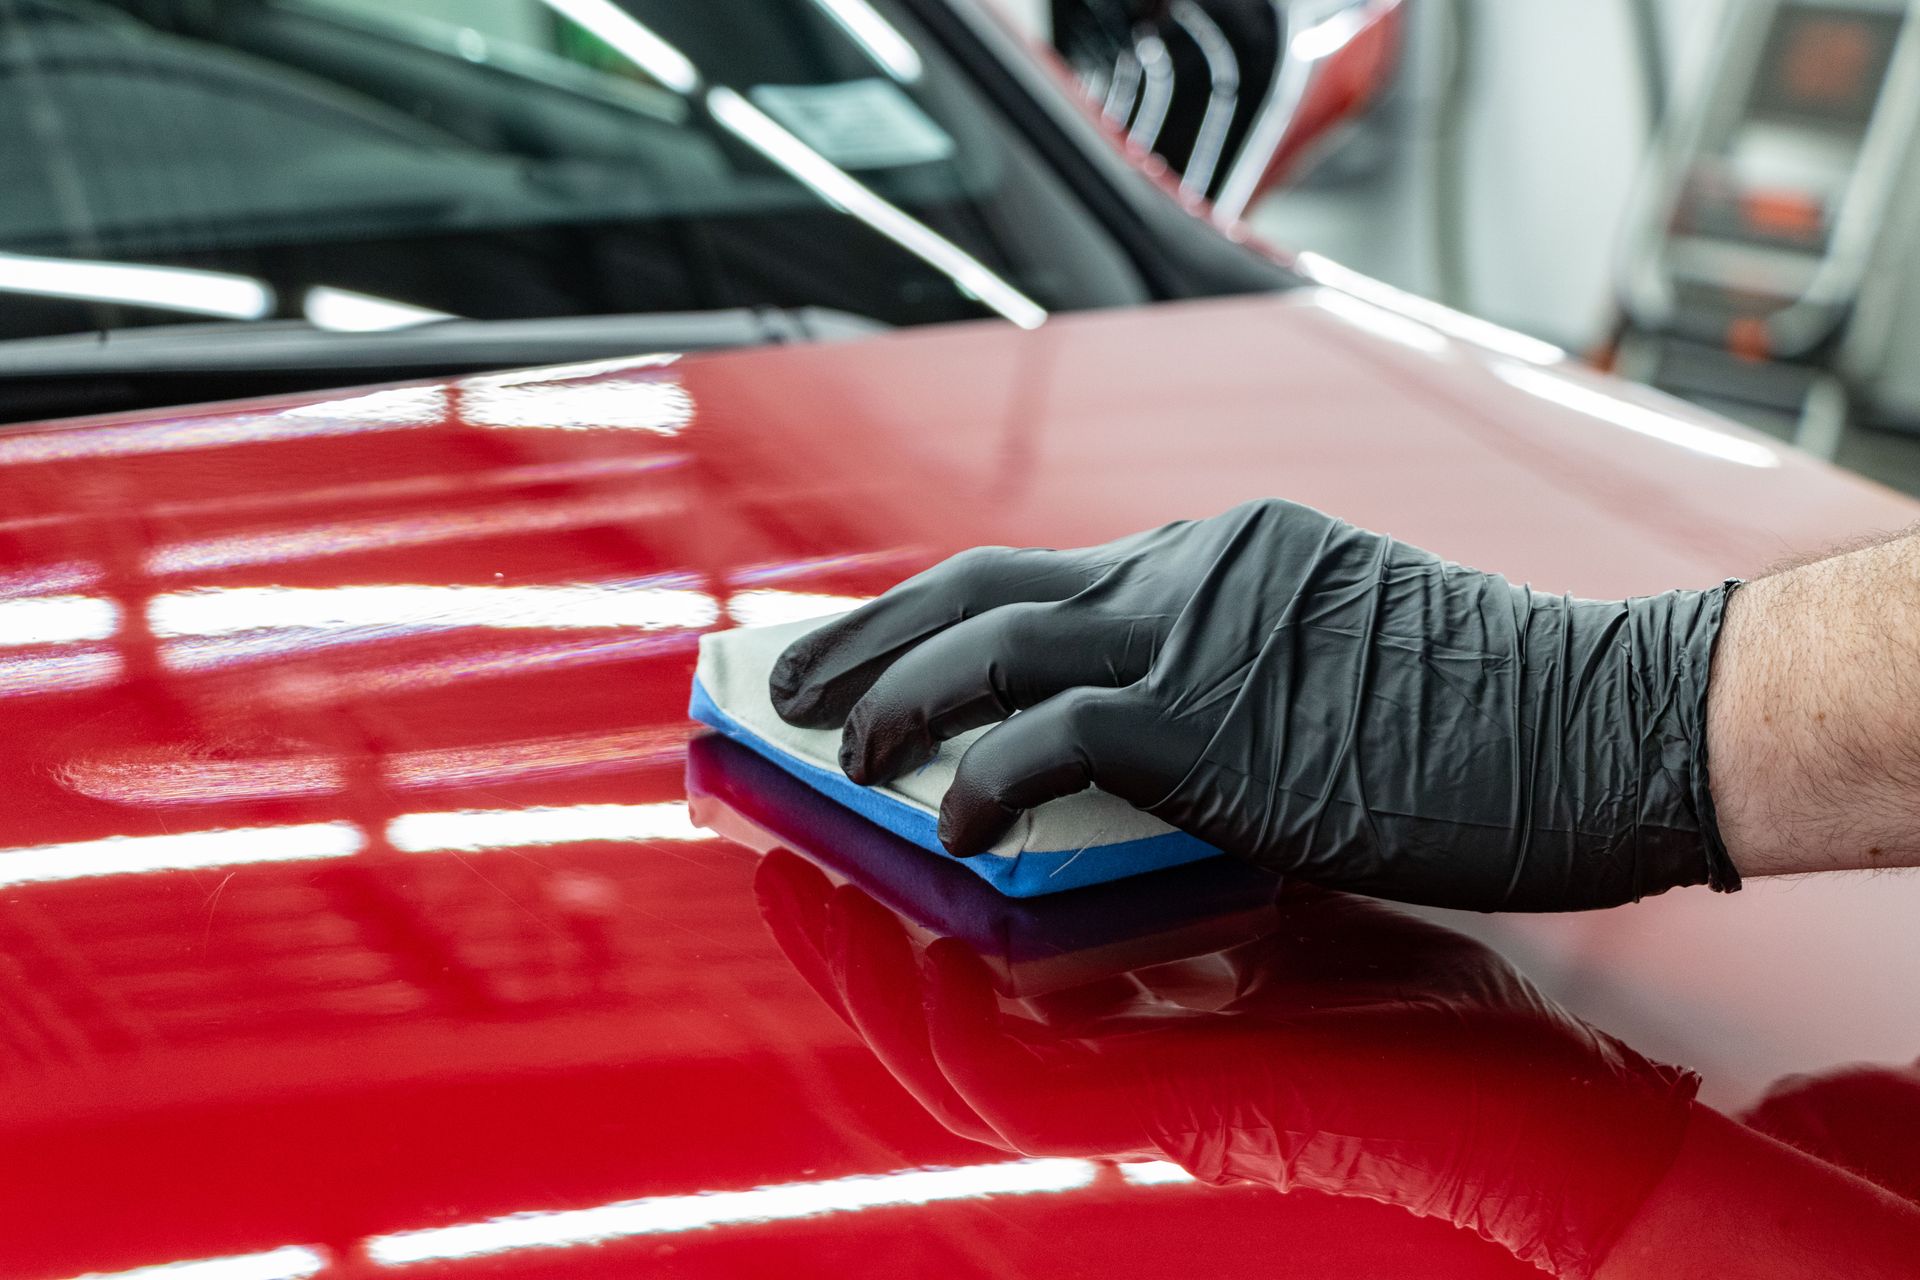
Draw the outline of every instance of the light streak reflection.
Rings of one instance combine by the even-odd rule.
[[[1566,353],[1558,347],[1400,289],[1346,267],[1322,255],[1304,251],[1295,257],[1297,267],[1314,281],[1424,324],[1446,335],[1533,365],[1554,365],[1566,360]]]
[[[111,836],[93,840],[0,850],[0,887],[172,870],[196,870],[252,864],[342,858],[358,852],[365,844],[360,830],[348,822],[334,822],[288,826],[224,829],[141,836]]]
[[[197,588],[156,596],[148,602],[148,625],[159,638],[236,636],[256,632],[301,632],[342,632],[358,638],[471,628],[559,630],[614,629],[702,629],[718,621],[719,607],[710,592],[682,584],[692,580],[678,576],[621,583],[508,586],[448,584],[394,584],[321,588],[263,587]]]
[[[598,804],[494,810],[469,810],[401,815],[388,822],[387,839],[392,848],[405,853],[467,852],[591,842],[695,841],[716,839],[713,833],[693,825],[685,801],[632,804]]]
[[[200,269],[43,257],[0,252],[0,291],[38,296],[124,304],[236,320],[258,320],[273,312],[276,295],[266,283],[250,277]]]
[[[865,0],[815,0],[816,4],[891,77],[905,83],[916,83],[925,72],[919,53],[910,42]]]
[[[683,53],[660,37],[631,14],[610,0],[542,0],[547,6],[599,38],[665,87],[684,96],[697,91],[701,81],[697,68]]]
[[[1047,311],[967,252],[848,175],[733,90],[720,86],[709,89],[705,101],[714,120],[835,208],[854,217],[951,279],[957,288],[1023,329],[1036,329],[1047,319]]]
[[[778,1184],[745,1190],[651,1197],[572,1210],[521,1213],[479,1222],[373,1237],[365,1245],[368,1257],[383,1266],[483,1256],[523,1249],[563,1247],[640,1236],[814,1217],[829,1214],[992,1197],[1066,1192],[1088,1187],[1098,1175],[1099,1165],[1084,1159],[1056,1158],[1021,1160],[971,1167],[914,1169],[825,1181]]]
[[[381,332],[412,327],[420,324],[456,318],[448,313],[325,285],[308,289],[302,305],[305,316],[315,327],[336,332]]]
[[[164,1263],[115,1273],[88,1273],[73,1280],[304,1280],[322,1271],[328,1263],[320,1250],[302,1246],[285,1246],[267,1252]]]
[[[874,597],[785,591],[779,589],[761,588],[734,593],[727,601],[727,613],[735,623],[743,627],[766,626],[847,612],[868,602]]]
[[[1194,1176],[1177,1164],[1167,1161],[1135,1161],[1121,1163],[1118,1168],[1125,1182],[1137,1186],[1154,1186],[1196,1183]]]
[[[1402,313],[1386,309],[1349,294],[1329,289],[1321,289],[1314,292],[1314,305],[1355,327],[1387,340],[1431,356],[1444,357],[1454,348],[1447,336],[1435,329]]]
[[[1521,391],[1592,418],[1671,444],[1692,452],[1751,467],[1768,468],[1781,465],[1780,453],[1766,444],[1750,440],[1643,405],[1537,368],[1504,361],[1493,364],[1493,372],[1503,381]]]
[[[99,597],[76,595],[55,595],[0,601],[0,646],[13,647],[109,640],[117,633],[122,611],[114,601]]]
[[[579,383],[485,384],[473,380],[463,385],[462,414],[469,425],[498,429],[603,430],[640,431],[672,437],[693,422],[694,404],[688,393],[676,382],[654,379],[629,379]]]
[[[396,1267],[417,1263],[482,1258],[516,1251],[600,1244],[627,1238],[804,1219],[839,1213],[1026,1195],[1068,1193],[1093,1186],[1104,1163],[1088,1159],[1058,1157],[1021,1159],[977,1166],[919,1168],[827,1180],[766,1185],[746,1190],[654,1196],[573,1209],[520,1212],[472,1222],[368,1237],[361,1248],[376,1265]],[[304,1280],[326,1266],[318,1250],[290,1246],[264,1253],[172,1263],[109,1274],[91,1273],[73,1280]],[[1193,1184],[1197,1180],[1178,1166],[1166,1161],[1130,1161],[1115,1166],[1127,1186],[1148,1187]]]

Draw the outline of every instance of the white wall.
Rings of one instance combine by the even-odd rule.
[[[1609,320],[1620,223],[1646,154],[1649,118],[1626,5],[1617,0],[1479,0],[1484,14],[1475,46],[1483,62],[1469,114],[1467,204],[1469,309],[1511,326],[1585,346],[1601,336]],[[1677,64],[1669,90],[1683,96],[1699,81],[1717,21],[1719,0],[1667,0],[1670,64]]]
[[[1620,223],[1648,141],[1645,98],[1626,0],[1460,0],[1469,7],[1464,50],[1471,76],[1462,118],[1463,252],[1454,302],[1489,318],[1579,349],[1603,338],[1612,314],[1612,282]],[[1407,288],[1433,295],[1443,292],[1434,219],[1438,166],[1445,161],[1429,112],[1452,47],[1451,0],[1411,0],[1420,62],[1409,69],[1416,99],[1393,180],[1376,189],[1279,194],[1254,212],[1255,225],[1276,242],[1325,252]],[[1673,100],[1683,101],[1700,82],[1725,4],[1744,0],[1662,0]]]

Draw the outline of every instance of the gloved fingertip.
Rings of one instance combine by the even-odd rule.
[[[817,690],[802,683],[794,683],[783,686],[770,678],[769,685],[770,700],[776,713],[785,722],[796,727],[818,729],[835,727],[822,698]]]
[[[927,763],[938,752],[938,744],[922,727],[876,724],[856,710],[849,718],[842,738],[841,765],[848,776],[863,785],[881,785],[910,773]]]
[[[1018,815],[991,801],[969,801],[957,798],[954,789],[950,789],[942,803],[936,830],[937,838],[950,855],[964,859],[988,854],[1008,832]]]
[[[838,753],[838,760],[841,770],[851,780],[860,785],[872,785],[875,779],[869,765],[866,741],[855,724],[849,723],[843,730]]]
[[[769,689],[776,702],[791,697],[804,681],[804,661],[796,651],[796,646],[790,645],[777,656],[769,676]]]
[[[776,660],[768,676],[768,694],[774,710],[784,721],[796,727],[818,729],[839,727],[845,709],[836,705],[829,682],[816,676],[818,649],[803,640],[790,645]]]

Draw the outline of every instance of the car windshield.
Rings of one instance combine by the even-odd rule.
[[[1140,302],[1147,292],[1120,246],[902,7],[885,0],[83,0],[0,0],[0,340],[194,320],[302,319],[325,327],[378,328],[444,315],[483,320],[761,307],[823,306],[898,325],[997,315],[1030,326],[1049,311]]]

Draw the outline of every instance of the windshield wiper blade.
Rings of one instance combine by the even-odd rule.
[[[802,307],[501,320],[453,319],[367,333],[324,330],[303,321],[241,321],[151,326],[0,342],[0,383],[82,377],[198,376],[326,373],[400,378],[614,358],[661,351],[690,351],[856,339],[887,331],[883,322],[828,308]]]

